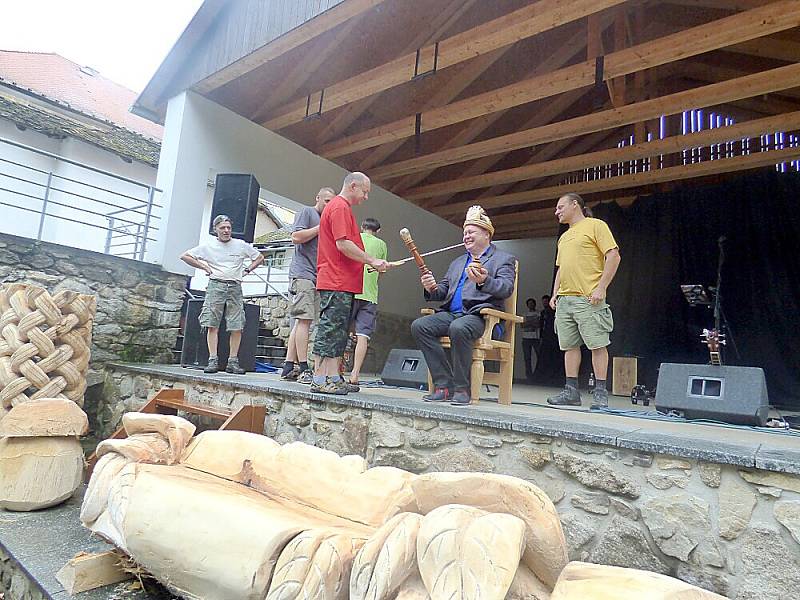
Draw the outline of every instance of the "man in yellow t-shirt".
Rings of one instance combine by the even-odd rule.
[[[592,408],[604,408],[608,406],[607,376],[609,335],[613,328],[611,309],[605,301],[607,289],[617,271],[620,261],[619,248],[606,222],[591,217],[591,212],[579,194],[567,193],[558,200],[555,213],[560,223],[569,225],[569,229],[559,238],[556,262],[558,269],[550,302],[552,308],[556,311],[555,324],[561,350],[565,352],[566,387],[557,395],[547,399],[548,403],[554,405],[581,405],[581,397],[578,388],[578,376],[581,360],[581,345],[585,344],[591,352],[596,383]]]

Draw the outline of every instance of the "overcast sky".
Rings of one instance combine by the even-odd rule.
[[[54,52],[84,66],[92,67],[108,78],[137,92],[142,90],[202,3],[202,0],[3,0],[0,9],[0,49],[48,52]]]

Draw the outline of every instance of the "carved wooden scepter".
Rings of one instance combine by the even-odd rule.
[[[416,246],[414,241],[411,236],[410,231],[406,228],[402,228],[399,233],[400,237],[408,249],[415,261],[422,275],[432,273],[426,265]]]

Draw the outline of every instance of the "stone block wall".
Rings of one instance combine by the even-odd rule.
[[[0,281],[29,283],[42,286],[52,293],[62,289],[68,289],[97,296],[97,309],[92,336],[92,348],[90,369],[87,379],[90,386],[103,381],[102,368],[110,361],[147,362],[172,362],[171,350],[176,343],[186,279],[185,276],[166,272],[156,265],[0,233]]]
[[[9,554],[0,546],[0,599],[17,600],[44,600],[46,597],[42,591],[26,574]]]
[[[526,479],[542,488],[556,505],[564,527],[571,559],[637,568],[668,574],[737,600],[798,598],[800,587],[800,476],[688,459],[469,424],[459,421],[392,414],[286,392],[281,394],[223,387],[209,383],[189,383],[117,369],[110,372],[106,387],[110,421],[105,429],[110,432],[126,410],[137,410],[154,391],[162,387],[184,388],[187,401],[234,408],[252,403],[267,405],[265,434],[281,443],[301,441],[342,454],[364,455],[371,466],[388,465],[418,473],[437,471],[473,471],[506,474]]]

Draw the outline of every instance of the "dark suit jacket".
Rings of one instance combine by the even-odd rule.
[[[488,277],[482,286],[478,287],[466,277],[462,292],[462,301],[466,314],[478,314],[482,308],[495,308],[503,311],[505,299],[512,295],[515,279],[515,257],[497,248],[494,244],[490,244],[489,248],[481,260],[482,266],[488,270]],[[426,301],[445,300],[439,310],[447,310],[450,301],[454,294],[463,271],[467,255],[463,254],[451,263],[444,278],[438,282],[437,290],[431,293],[424,291]]]

